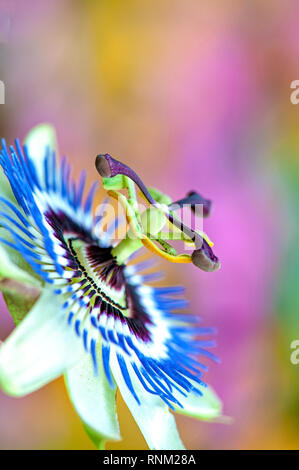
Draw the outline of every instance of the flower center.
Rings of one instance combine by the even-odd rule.
[[[49,209],[45,215],[47,221],[54,230],[54,235],[59,241],[61,246],[67,254],[65,264],[65,270],[69,285],[69,292],[76,292],[76,299],[78,299],[91,309],[95,306],[99,307],[100,313],[104,311],[109,314],[120,314],[127,317],[131,317],[128,302],[128,298],[124,273],[124,265],[119,265],[111,253],[111,247],[101,247],[98,240],[93,237],[92,233],[88,233],[79,225],[75,222],[66,214],[62,210],[57,213]]]
[[[112,252],[112,247],[101,246],[101,241],[94,234],[92,230],[86,230],[71,217],[61,210],[57,212],[49,207],[44,215],[46,220],[53,230],[53,235],[56,239],[56,246],[60,247],[64,253],[64,259],[60,261],[64,264],[63,276],[67,284],[58,289],[59,293],[69,294],[69,298],[65,303],[65,308],[70,309],[69,322],[76,318],[75,325],[85,321],[87,312],[92,324],[96,329],[101,328],[101,324],[111,321],[110,326],[118,323],[127,327],[134,336],[141,338],[144,342],[150,340],[150,333],[147,328],[151,323],[148,313],[144,307],[129,281],[125,272],[125,265],[118,263]]]
[[[88,244],[83,240],[77,237],[66,235],[64,237],[67,243],[69,250],[78,266],[78,271],[81,273],[80,280],[84,280],[95,291],[94,295],[99,294],[101,298],[115,307],[121,310],[124,315],[128,307],[125,289],[125,281],[123,273],[123,266],[118,265],[111,254],[111,248],[104,248],[94,244]]]

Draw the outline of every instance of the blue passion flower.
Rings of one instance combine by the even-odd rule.
[[[17,326],[0,348],[0,385],[7,394],[22,396],[39,388],[64,373],[70,398],[88,433],[98,448],[103,448],[105,440],[120,440],[115,400],[118,387],[151,449],[184,449],[171,410],[206,420],[214,420],[221,415],[221,402],[211,388],[206,386],[202,374],[207,368],[200,358],[218,359],[208,350],[215,345],[208,335],[213,334],[213,329],[199,326],[199,316],[175,312],[186,307],[182,287],[154,287],[148,283],[155,279],[156,273],[144,274],[147,263],[134,261],[137,251],[144,247],[170,261],[192,263],[206,271],[215,271],[220,265],[211,248],[212,244],[204,233],[193,230],[176,217],[175,210],[188,203],[194,213],[198,204],[202,205],[204,217],[209,214],[211,203],[195,192],[175,203],[157,190],[147,188],[133,170],[108,155],[99,155],[96,160],[96,167],[110,196],[119,200],[125,209],[128,227],[124,237],[116,242],[111,239],[111,230],[100,226],[104,216],[104,203],[95,216],[92,210],[96,184],[84,198],[85,175],[83,171],[77,184],[71,177],[70,166],[64,158],[59,164],[55,154],[55,133],[49,125],[41,125],[31,130],[22,147],[18,141],[9,148],[2,141],[0,186],[0,287]],[[171,225],[180,238],[193,246],[192,254],[179,254],[161,234],[165,224]],[[137,205],[136,186],[149,206],[142,212]]]

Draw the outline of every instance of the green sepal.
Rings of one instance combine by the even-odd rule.
[[[11,315],[16,326],[19,324],[31,309],[35,303],[39,296],[40,291],[36,289],[27,289],[18,284],[10,287],[8,291],[5,286],[2,285],[1,288],[5,302],[10,314]]]
[[[14,195],[9,182],[1,166],[0,169],[0,196],[5,198],[12,202],[16,202]],[[1,221],[0,224],[1,226]]]
[[[21,321],[32,307],[39,296],[41,292],[42,282],[29,265],[18,252],[3,242],[0,242],[0,289],[3,293],[4,299],[11,315],[16,325]],[[7,230],[3,228],[0,228],[0,237],[8,241],[12,241]]]
[[[30,266],[16,250],[5,243],[0,241],[0,282],[5,279],[11,279],[27,284],[31,286],[40,286],[41,282],[38,276],[34,272]],[[0,227],[0,238],[12,242],[9,232],[5,229]]]

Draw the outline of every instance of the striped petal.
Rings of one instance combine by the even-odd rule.
[[[75,408],[82,420],[85,427],[97,448],[102,448],[106,440],[121,440],[116,411],[116,388],[112,389],[109,384],[105,375],[101,360],[99,363],[99,370],[95,376],[92,359],[88,354],[84,353],[80,361],[74,366],[68,369],[65,375],[65,379],[70,398]],[[101,351],[98,345],[97,353],[101,359]]]
[[[144,393],[144,390],[140,382],[135,375],[130,363],[126,362],[125,366],[118,358],[116,353],[112,352],[110,362],[113,376],[118,386],[123,398],[131,412],[145,439],[150,449],[155,450],[184,450],[184,446],[178,433],[173,415],[169,411],[168,407],[157,395],[153,395],[149,393]],[[126,366],[130,379],[131,387],[125,382],[123,377],[124,369]],[[129,388],[132,388],[140,403],[138,403]]]
[[[40,298],[29,313],[0,347],[0,386],[8,394],[16,396],[23,396],[39,388],[64,373],[69,365],[77,361],[81,350],[80,346],[73,336],[69,334],[69,330],[63,312],[60,299],[49,289],[45,289]]]

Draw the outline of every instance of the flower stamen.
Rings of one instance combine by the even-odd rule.
[[[97,155],[95,164],[98,172],[103,178],[104,186],[112,197],[119,200],[125,209],[126,217],[130,228],[135,237],[140,238],[142,244],[152,252],[174,263],[188,263],[193,262],[194,265],[205,271],[217,271],[220,267],[220,262],[211,249],[213,245],[208,236],[201,231],[196,231],[186,225],[174,215],[173,211],[187,204],[196,215],[202,215],[206,217],[210,214],[211,208],[211,202],[194,191],[189,192],[186,197],[173,203],[166,204],[156,201],[137,174],[129,167],[123,164],[109,155]],[[127,189],[131,187],[129,183],[130,180],[136,184],[140,190],[143,196],[158,213],[164,214],[170,225],[173,226],[173,230],[180,234],[180,240],[187,240],[189,245],[193,245],[195,249],[191,256],[188,254],[177,254],[169,248],[171,246],[163,246],[163,240],[158,238],[155,233],[151,230],[153,223],[147,231],[142,230],[136,209],[137,202],[135,192],[131,192],[128,199],[115,189]],[[127,248],[128,242],[126,240],[120,242],[119,252],[122,248]],[[161,201],[163,198],[157,190],[152,191]],[[162,248],[156,245],[155,241],[159,242]],[[202,211],[197,210],[200,204]],[[172,239],[171,235],[168,235],[168,240]],[[131,210],[134,206],[135,211]],[[113,250],[116,254],[117,249]]]

